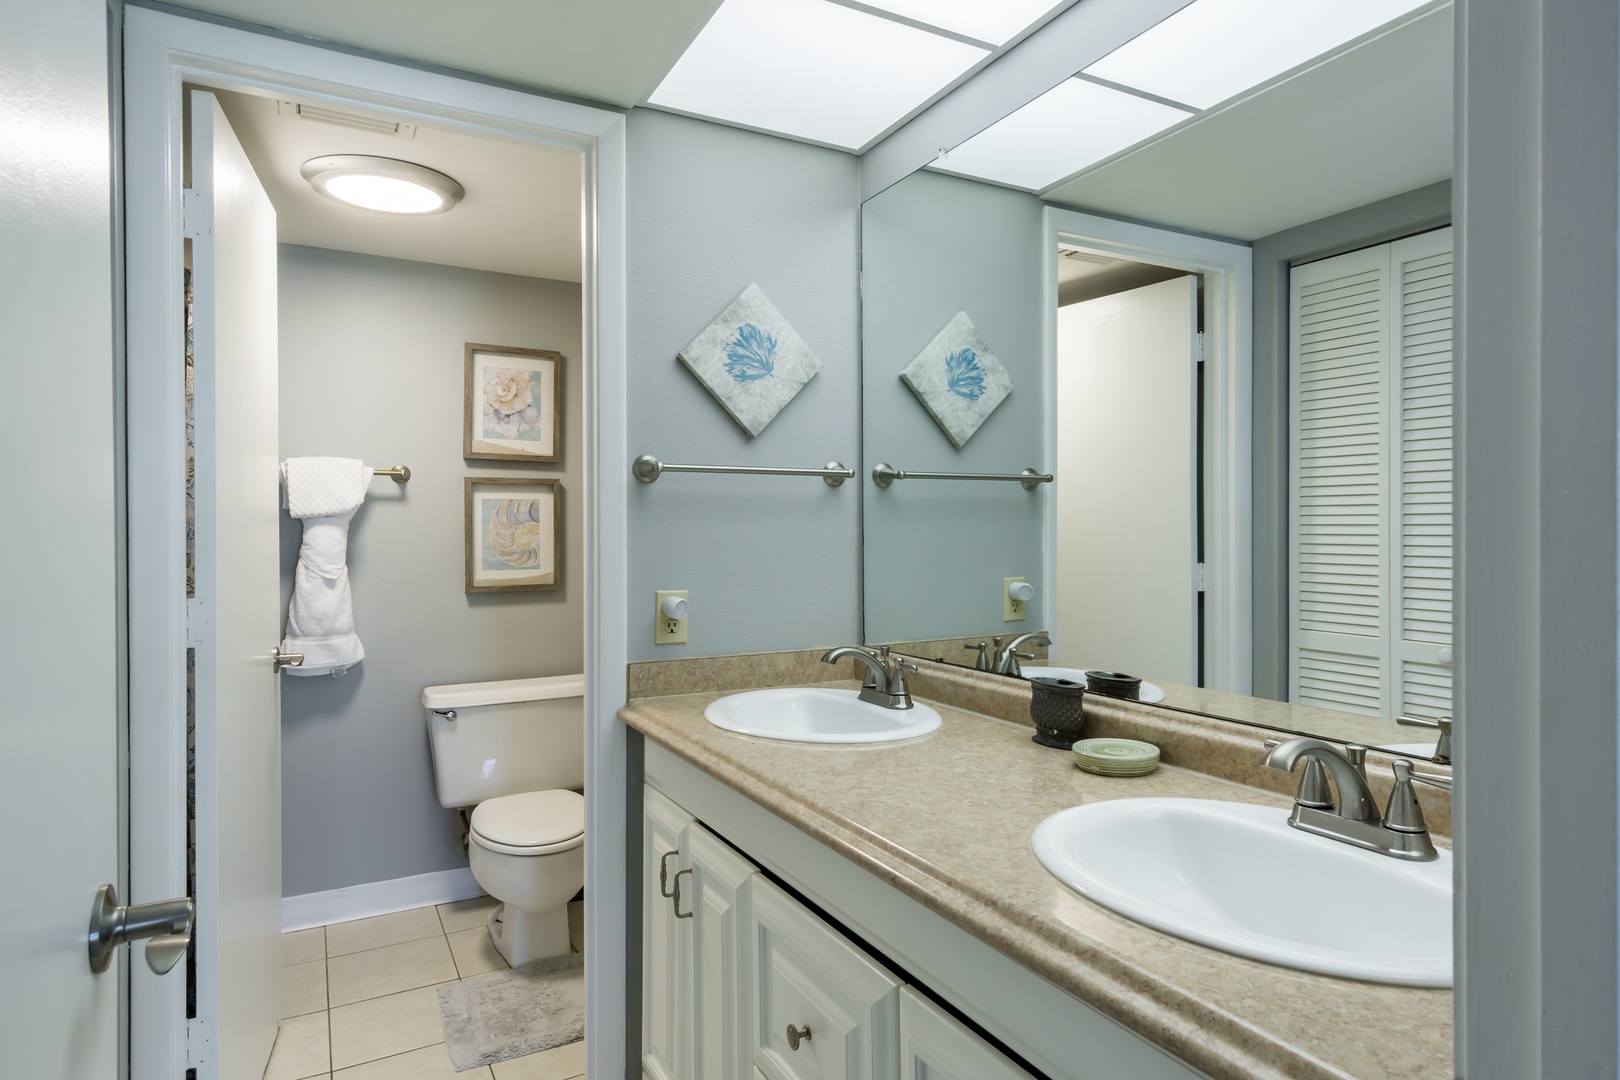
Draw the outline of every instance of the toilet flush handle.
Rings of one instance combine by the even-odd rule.
[[[455,721],[457,717],[456,711],[452,709],[434,709],[430,711],[435,715],[440,716],[449,721]]]

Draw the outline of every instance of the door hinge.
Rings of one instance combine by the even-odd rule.
[[[1205,593],[1207,584],[1206,567],[1205,563],[1200,562],[1195,564],[1195,574],[1196,592],[1201,593]]]
[[[189,1018],[186,1023],[186,1068],[200,1071],[213,1064],[215,1052],[212,1023],[203,1017]]]
[[[1206,351],[1205,340],[1205,332],[1201,330],[1196,332],[1196,342],[1195,346],[1196,354],[1196,363],[1201,364],[1205,363],[1205,355]]]
[[[200,598],[193,596],[186,599],[186,617],[185,642],[187,647],[196,648],[201,646],[203,642],[203,632],[204,610]]]
[[[185,238],[200,238],[211,232],[211,205],[204,197],[203,193],[195,189],[182,189],[182,233]]]

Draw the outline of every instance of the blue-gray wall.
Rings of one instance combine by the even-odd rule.
[[[867,202],[862,211],[863,255],[864,427],[865,639],[872,642],[927,639],[1043,628],[1046,624],[1041,604],[1043,513],[1050,486],[1031,494],[1015,483],[901,481],[882,491],[870,482],[870,468],[878,462],[921,471],[1017,472],[1030,465],[1045,470],[1045,400],[1041,329],[1055,314],[1043,308],[1043,206],[1032,195],[953,177],[919,171]],[[898,375],[959,311],[964,311],[1012,377],[1013,391],[958,451]],[[1025,576],[1038,587],[1022,623],[1003,623],[1002,584],[1009,576]]]
[[[859,461],[858,198],[856,159],[850,155],[649,110],[635,110],[628,121],[629,311],[629,450],[672,462],[817,467],[834,458],[851,466]],[[630,658],[644,660],[788,649],[856,641],[860,633],[860,486],[853,482],[832,490],[818,479],[668,474],[652,485],[630,484]],[[751,283],[757,284],[825,365],[759,436],[751,439],[676,359],[676,355]],[[671,647],[652,644],[654,592],[685,588],[690,594],[689,642]]]
[[[435,796],[419,695],[425,685],[578,673],[583,667],[583,503],[580,288],[574,284],[304,247],[280,247],[281,454],[358,457],[378,466],[406,463],[414,474],[403,488],[378,477],[352,522],[349,564],[357,629],[368,656],[343,677],[282,678],[283,894],[290,896],[464,866],[458,815],[441,807]],[[553,349],[565,354],[564,455],[559,467],[462,460],[463,346],[467,341]],[[563,483],[564,562],[562,587],[555,591],[467,595],[463,579],[464,476],[559,476]],[[288,594],[300,533],[299,523],[283,516],[282,541],[283,596]]]

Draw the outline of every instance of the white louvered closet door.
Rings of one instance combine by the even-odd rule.
[[[1445,229],[1294,268],[1291,275],[1290,698],[1297,702],[1376,716],[1410,712],[1431,716],[1450,713],[1451,535],[1451,230]]]

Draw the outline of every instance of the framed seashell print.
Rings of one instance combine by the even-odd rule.
[[[465,589],[466,593],[556,589],[560,586],[562,563],[562,487],[558,480],[521,477],[469,477],[465,479]]]
[[[561,449],[563,356],[556,351],[471,343],[465,344],[465,381],[464,458],[549,463],[559,462]]]

